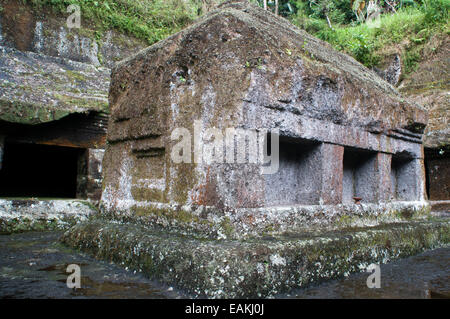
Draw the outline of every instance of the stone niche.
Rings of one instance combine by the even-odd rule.
[[[30,197],[52,199],[88,199],[97,202],[101,199],[102,185],[102,176],[101,172],[104,142],[106,138],[106,115],[97,113],[83,114],[70,114],[56,120],[49,119],[46,123],[39,123],[42,118],[35,119],[38,123],[33,123],[32,115],[22,120],[32,122],[25,124],[13,122],[18,118],[18,109],[11,108],[9,112],[3,108],[2,116],[11,121],[0,120],[0,198],[26,198]],[[36,112],[30,112],[37,115],[47,113],[54,114],[52,110],[36,107]]]
[[[363,150],[358,150],[349,148],[345,148],[344,152],[343,169],[343,202],[348,203],[354,202],[354,197],[358,197],[367,202],[376,202],[377,200],[376,193],[377,195],[377,181],[376,174],[377,166],[376,161],[377,155],[376,153]]]
[[[0,168],[0,198],[35,198],[58,199],[82,199],[99,200],[101,193],[101,163],[104,150],[89,149],[39,144],[6,142],[3,164]]]
[[[440,210],[449,209],[450,205],[450,147],[446,147],[431,149],[425,149],[426,159],[427,181],[427,188],[428,196],[431,201],[447,201],[446,205],[441,207]]]
[[[297,205],[301,204],[310,205],[318,204],[320,199],[321,165],[321,160],[320,143],[314,143],[309,141],[285,140],[281,139],[279,147],[279,168],[278,172],[274,174],[270,174],[265,177],[265,188],[274,191],[266,192],[265,202],[267,206],[288,205]]]
[[[384,203],[406,201],[413,204],[425,200],[422,136],[428,115],[423,108],[406,100],[389,84],[349,56],[335,51],[327,44],[298,29],[285,20],[244,1],[226,2],[188,28],[119,63],[113,68],[109,100],[111,111],[103,169],[104,181],[102,208],[111,214],[134,216],[165,225],[172,223],[182,212],[183,219],[176,224],[198,229],[225,223],[240,232],[257,231],[269,224],[284,229],[306,214],[331,222],[332,211],[350,212],[362,209],[368,214],[389,209]],[[273,174],[261,174],[261,164],[194,161],[198,147],[196,137],[207,141],[212,127],[224,136],[228,128],[275,132],[279,135],[279,169]],[[187,162],[175,163],[171,155],[179,140],[172,135],[180,130],[192,134],[186,140],[190,147]],[[352,197],[362,197],[361,205],[356,205]],[[397,154],[408,154],[407,160]]]
[[[410,201],[417,200],[418,198],[416,182],[417,177],[416,174],[416,164],[413,158],[398,156],[393,155],[392,160],[391,173],[392,189],[392,198],[398,200],[406,201]]]

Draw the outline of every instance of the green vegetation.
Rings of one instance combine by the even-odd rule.
[[[448,13],[450,5],[450,0],[425,0],[417,2],[411,1],[414,5],[402,6],[394,12],[382,12],[379,19],[360,21],[348,17],[348,12],[337,10],[329,16],[331,27],[326,20],[316,11],[307,16],[308,10],[298,11],[296,15],[290,17],[291,22],[304,29],[310,33],[332,44],[336,49],[346,52],[368,67],[373,67],[380,63],[387,54],[392,53],[388,48],[395,47],[397,52],[401,53],[405,73],[413,72],[417,64],[424,56],[423,50],[433,35],[449,35]]]
[[[193,0],[189,1],[177,0],[154,0],[150,1],[142,0],[103,0],[99,1],[87,0],[21,0],[29,4],[36,10],[42,10],[50,8],[54,13],[67,15],[67,7],[73,4],[80,5],[82,21],[88,21],[93,24],[100,30],[114,29],[118,31],[135,37],[139,39],[147,40],[150,45],[178,31],[197,18],[199,13],[199,1]]]
[[[449,16],[450,0],[378,0],[374,1],[354,0],[279,0],[278,13],[306,31],[332,44],[336,49],[346,52],[368,67],[378,66],[386,56],[394,52],[402,54],[403,68],[405,73],[411,73],[424,56],[424,50],[434,35],[448,36],[449,30],[448,20]],[[87,0],[23,0],[37,10],[51,9],[56,13],[67,14],[66,9],[70,4],[78,4],[81,8],[83,21],[89,21],[97,28],[96,37],[101,37],[104,30],[113,29],[146,41],[152,44],[182,29],[194,21],[202,12],[203,5],[212,1],[198,0],[105,0],[101,1]],[[267,1],[268,10],[275,11],[275,1]],[[263,6],[264,0],[250,0]],[[224,0],[213,0],[217,3]]]

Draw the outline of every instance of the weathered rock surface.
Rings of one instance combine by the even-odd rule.
[[[112,67],[115,63],[145,47],[145,42],[128,36],[120,34],[114,31],[101,32],[90,26],[88,22],[82,19],[80,28],[68,28],[66,20],[69,16],[57,16],[49,10],[40,12],[33,11],[29,6],[18,0],[1,1],[2,9],[0,13],[0,44],[12,47],[22,51],[30,51],[47,55],[59,57],[100,66]]]
[[[102,162],[104,154],[104,149],[89,149],[85,151],[85,155],[83,159],[79,161],[78,166],[77,196],[79,198],[88,198],[92,200],[99,201],[101,197],[102,185]]]
[[[145,215],[145,209],[154,203],[200,206],[214,206],[221,210],[295,204],[319,204],[328,198],[335,203],[340,203],[342,183],[337,180],[342,169],[343,146],[391,154],[405,154],[418,162],[411,170],[417,192],[410,200],[422,200],[421,153],[421,134],[427,122],[427,113],[423,108],[406,100],[389,84],[349,56],[335,51],[327,44],[298,29],[287,21],[245,1],[223,4],[190,27],[162,41],[119,63],[113,68],[110,94],[111,118],[109,125],[108,140],[110,144],[105,153],[103,202],[107,210]],[[175,142],[171,140],[171,133],[177,128],[185,128],[191,132],[195,119],[200,121],[200,136],[205,137],[207,128],[239,128],[261,130],[279,129],[281,137],[293,139],[300,144],[304,140],[313,143],[329,143],[311,151],[312,155],[299,171],[310,171],[303,188],[293,179],[294,173],[272,179],[260,177],[258,165],[242,165],[214,163],[175,164],[171,159],[171,152]],[[371,191],[366,191],[369,202],[383,199],[383,191],[378,191],[378,180]],[[389,161],[379,156],[372,165],[385,165],[386,175],[381,177],[386,186],[389,182]],[[282,202],[275,199],[295,188],[305,192],[297,197],[291,196]],[[325,186],[330,176],[336,176],[336,184]],[[148,208],[148,215],[157,214]],[[327,196],[334,190],[336,196]]]
[[[450,145],[450,125],[449,121],[450,107],[450,40],[447,36],[442,39],[434,39],[429,46],[434,46],[426,50],[427,58],[425,62],[420,63],[417,70],[401,82],[399,89],[404,95],[408,96],[425,107],[429,112],[429,122],[426,128],[424,136],[424,146],[427,148],[443,148]]]
[[[67,17],[55,15],[52,11],[44,9],[37,11],[21,1],[13,0],[9,1],[1,1],[0,22],[0,120],[25,124],[37,124],[61,119],[71,113],[86,113],[90,111],[108,112],[108,104],[107,97],[110,79],[109,69],[116,62],[140,50],[145,45],[142,41],[111,31],[101,33],[83,20],[80,28],[67,28]]]
[[[399,54],[395,54],[389,58],[384,68],[381,65],[381,68],[374,68],[374,71],[382,78],[389,83],[395,87],[399,82],[401,78],[402,74],[402,70],[401,59]]]
[[[0,199],[0,233],[4,234],[27,231],[38,230],[64,230],[69,228],[79,222],[86,220],[89,216],[97,213],[97,211],[88,201],[76,200],[49,200],[27,199]]]
[[[191,206],[181,207],[177,205],[165,206],[156,204],[139,207],[133,207],[128,213],[112,211],[102,212],[103,219],[108,219],[118,222],[134,222],[147,227],[162,229],[169,234],[192,236],[201,239],[240,239],[258,238],[288,233],[294,233],[298,234],[319,231],[335,231],[343,228],[360,227],[372,227],[401,222],[407,219],[422,219],[430,216],[430,206],[425,202],[395,202],[391,203],[367,204],[354,204],[295,206],[250,208],[237,209],[223,212],[213,207],[199,207],[193,211]]]
[[[198,240],[190,237],[169,235],[164,231],[153,230],[134,224],[122,224],[105,220],[92,220],[85,223],[77,225],[63,236],[62,242],[72,247],[84,250],[99,258],[123,263],[133,269],[142,271],[145,275],[189,292],[195,296],[214,298],[256,298],[267,297],[328,279],[341,277],[352,272],[365,271],[366,267],[372,263],[386,263],[392,260],[416,254],[426,250],[445,246],[449,244],[450,224],[449,220],[435,221],[413,221],[370,228],[359,228],[334,232],[308,233],[271,237],[249,241],[216,241]]]
[[[406,100],[389,84],[349,56],[336,51],[328,44],[297,28],[285,20],[243,1],[231,4],[227,2],[192,26],[150,47],[120,63],[113,69],[110,101],[112,106],[114,120],[124,120],[144,114],[157,117],[155,131],[163,129],[163,119],[177,115],[175,111],[184,112],[184,108],[203,105],[207,108],[208,97],[223,108],[208,110],[212,122],[218,114],[225,121],[236,118],[251,103],[333,122],[338,124],[358,126],[376,130],[418,126],[424,128],[428,117],[424,109]],[[149,133],[148,129],[135,125],[121,135],[123,139],[143,136]],[[200,115],[201,110],[192,110],[187,116]],[[111,140],[121,139],[112,135],[119,134],[112,129]],[[164,114],[153,114],[158,106]],[[170,112],[170,104],[174,104],[178,109]],[[138,101],[158,101],[152,105]],[[130,92],[138,92],[128,99]],[[150,79],[159,79],[159,85]],[[143,89],[152,86],[152,91]]]
[[[73,113],[87,113],[91,111],[102,112],[108,112],[108,103],[107,98],[109,82],[109,68],[97,68],[92,65],[73,61],[68,59],[48,56],[31,52],[24,52],[8,47],[0,47],[0,119],[5,121],[26,124],[38,124],[56,120]]]

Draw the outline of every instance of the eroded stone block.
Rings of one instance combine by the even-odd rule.
[[[197,229],[218,226],[235,231],[241,223],[253,231],[260,217],[251,213],[255,209],[272,209],[276,213],[279,207],[287,207],[293,211],[298,207],[318,206],[311,211],[318,211],[321,205],[354,204],[354,197],[360,197],[365,204],[387,201],[391,198],[390,155],[400,154],[408,156],[414,162],[409,182],[415,195],[395,199],[408,201],[423,200],[419,190],[424,179],[420,172],[420,162],[423,158],[421,140],[428,116],[424,109],[407,101],[390,85],[350,57],[335,51],[328,45],[285,21],[245,1],[225,3],[190,27],[117,64],[113,69],[110,94],[111,113],[104,164],[104,188],[101,205],[110,213],[142,218],[154,223],[183,225]],[[264,164],[252,160],[248,152],[244,162],[225,161],[229,155],[224,139],[228,129],[242,129],[249,133],[276,132],[280,142],[276,154],[278,166],[272,174],[263,174]],[[256,142],[232,142],[247,152],[254,146],[261,153],[261,139]],[[281,230],[288,219],[279,218],[282,222],[272,226]],[[185,148],[179,148],[180,142],[186,143]]]
[[[86,149],[80,156],[78,163],[77,192],[77,197],[80,198],[89,199],[98,201],[101,197],[102,187],[102,163],[105,150],[101,149]]]

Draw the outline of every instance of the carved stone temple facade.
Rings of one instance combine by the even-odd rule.
[[[191,26],[119,63],[113,68],[109,100],[111,113],[103,165],[102,213],[97,218],[75,226],[63,236],[62,242],[80,249],[87,249],[97,257],[120,262],[153,278],[197,296],[216,298],[258,298],[276,295],[311,283],[360,271],[372,263],[382,263],[448,243],[450,222],[432,219],[426,200],[422,135],[428,119],[426,111],[403,97],[389,84],[349,56],[335,51],[327,44],[298,29],[282,18],[244,1],[227,1]]]
[[[421,107],[405,100],[393,87],[350,57],[334,50],[327,44],[294,27],[285,20],[246,3],[226,4],[194,25],[120,63],[113,69],[110,95],[111,113],[104,167],[104,182],[103,203],[106,210],[120,214],[137,214],[158,221],[167,218],[160,210],[183,210],[194,214],[201,208],[200,220],[209,218],[208,214],[217,215],[226,214],[237,228],[251,228],[253,223],[264,224],[293,225],[303,208],[333,216],[332,212],[345,210],[359,200],[371,212],[388,210],[402,202],[405,208],[423,203],[425,194],[422,133],[427,121],[427,114]],[[184,128],[202,140],[203,152],[210,141],[208,129],[215,128],[225,136],[227,127],[257,132],[273,132],[258,141],[258,147],[269,144],[270,136],[279,141],[279,168],[274,174],[261,174],[261,163],[194,160],[195,154],[186,161],[177,164],[173,159],[173,149],[179,141],[172,133],[178,128]],[[223,145],[223,158],[228,158],[227,149]],[[251,142],[244,144],[249,155]],[[356,205],[353,209],[360,210],[361,205]]]

